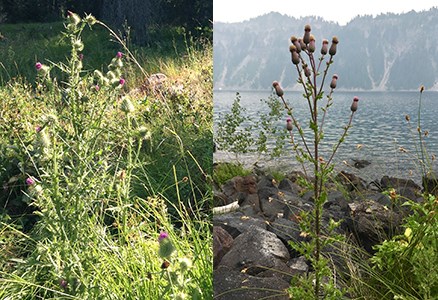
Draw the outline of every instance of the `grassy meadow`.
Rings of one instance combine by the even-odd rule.
[[[64,23],[0,25],[0,50],[3,54],[0,64],[0,199],[0,299],[208,299],[212,297],[212,238],[209,212],[212,159],[212,42],[190,39],[181,28],[168,28],[154,34],[151,44],[140,48],[130,43],[128,31],[115,34],[98,21],[91,18],[81,19],[72,13]],[[155,84],[145,79],[155,73],[166,74],[166,79]]]

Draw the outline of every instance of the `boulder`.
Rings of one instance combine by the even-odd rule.
[[[438,178],[436,173],[432,172],[422,177],[422,180],[423,192],[435,195],[436,196],[438,196]]]
[[[359,243],[364,249],[370,253],[374,252],[373,251],[372,247],[377,244],[389,239],[394,235],[400,233],[400,225],[402,220],[402,216],[394,211],[383,205],[372,200],[363,200],[365,201],[351,203],[349,204],[351,217],[347,220],[349,230],[353,233]]]
[[[213,216],[213,225],[222,227],[224,229],[234,238],[247,231],[251,229],[249,227],[256,226],[266,230],[266,223],[264,219],[260,217],[254,217],[246,215],[244,213],[237,211],[238,212],[233,212],[225,214],[217,215]]]
[[[214,299],[217,300],[233,300],[256,299],[287,300],[290,299],[286,291],[290,286],[288,282],[278,277],[260,277],[252,276],[244,272],[240,272],[229,267],[221,265],[213,273]]]
[[[220,262],[222,258],[230,249],[232,245],[233,241],[233,239],[231,235],[225,230],[221,227],[217,226],[213,226],[213,259],[214,267],[216,267]]]
[[[345,172],[346,171],[341,171],[336,177],[337,180],[345,187],[348,192],[357,191],[362,191],[366,190],[366,182],[361,178],[353,174]]]
[[[220,263],[221,266],[226,266],[234,270],[245,273],[249,275],[260,277],[279,277],[288,282],[297,272],[286,265],[290,257],[289,252],[280,239],[273,233],[256,226],[251,226],[250,230],[243,233],[236,238],[230,251],[224,255]]]

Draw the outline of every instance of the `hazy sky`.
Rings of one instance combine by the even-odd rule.
[[[265,14],[274,11],[298,18],[311,15],[323,17],[325,20],[338,22],[340,25],[344,25],[353,18],[358,15],[371,15],[375,16],[381,13],[393,12],[398,13],[408,12],[412,10],[418,11],[431,9],[430,8],[438,5],[437,0],[419,0],[415,1],[409,0],[364,0],[360,1],[336,0],[301,0],[270,0],[266,1],[262,0],[214,0],[213,5],[213,16],[214,21],[229,22],[238,22]]]

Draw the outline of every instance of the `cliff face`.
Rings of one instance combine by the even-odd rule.
[[[305,24],[310,24],[319,46],[323,38],[330,40],[335,35],[339,38],[338,53],[330,71],[339,75],[338,88],[352,90],[416,90],[420,85],[424,85],[429,89],[438,89],[438,7],[428,11],[399,14],[383,14],[376,17],[368,16],[357,17],[344,26],[315,17],[308,17],[298,19],[276,13],[271,13],[240,23],[214,23],[214,88],[219,89],[269,89],[273,80],[280,80],[285,88],[293,88],[296,84],[296,76],[290,60],[289,45],[291,35],[302,36]]]

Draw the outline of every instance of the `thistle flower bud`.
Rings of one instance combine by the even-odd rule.
[[[49,74],[50,70],[50,67],[39,62],[38,61],[35,65],[35,67],[37,71],[41,76],[45,76]]]
[[[27,185],[29,186],[35,184],[35,180],[31,177],[29,177],[25,180],[26,184]]]
[[[169,238],[164,238],[159,241],[159,246],[158,255],[163,258],[167,258],[170,257],[175,250],[175,249],[172,243]]]
[[[315,52],[316,47],[315,43],[315,39],[313,35],[310,35],[310,41],[308,47],[309,52],[311,53]]]
[[[299,55],[297,52],[297,50],[295,46],[293,45],[291,45],[290,48],[291,55],[291,59],[294,65],[295,63],[295,65],[299,64],[300,60]]]
[[[353,102],[351,106],[351,110],[352,112],[356,112],[357,111],[359,98],[356,96],[353,98]]]
[[[322,42],[321,53],[322,55],[326,55],[328,51],[328,44],[329,44],[328,40],[324,39]]]
[[[67,14],[67,19],[69,20],[70,24],[78,25],[81,21],[81,18],[76,14],[70,11],[67,12],[68,16]]]
[[[164,231],[161,231],[159,237],[158,236],[158,241],[160,242],[165,239],[168,238],[168,233]]]
[[[277,81],[274,81],[273,84],[272,84],[275,90],[276,94],[278,97],[282,97],[284,94],[284,92],[280,85]]]
[[[307,24],[304,29],[305,30],[303,38],[303,42],[306,44],[309,44],[310,40],[310,36],[311,26]]]
[[[84,45],[82,41],[79,39],[75,41],[74,40],[73,47],[78,51],[82,51],[84,49]]]
[[[303,64],[303,67],[304,73],[306,77],[310,77],[311,75],[310,69],[308,68],[307,64]]]
[[[298,37],[292,36],[291,38],[292,46],[293,44],[296,48],[297,53],[300,53],[301,51],[300,39],[296,38]]]
[[[332,78],[332,80],[330,84],[330,88],[333,89],[335,89],[337,85],[337,83],[338,75],[336,74],[334,74]]]
[[[302,39],[298,39],[299,45],[300,43],[300,48],[303,50],[307,49],[307,47],[305,43],[304,43]]]
[[[291,120],[291,118],[287,118],[286,123],[286,128],[289,132],[293,130],[292,118]]]
[[[336,54],[337,50],[337,45],[339,41],[337,37],[336,36],[332,38],[332,43],[329,50],[329,54],[332,56],[334,56]]]
[[[123,97],[123,99],[121,105],[121,110],[126,113],[131,113],[135,111],[135,108],[131,101],[128,97]]]
[[[179,259],[179,266],[181,270],[182,271],[184,272],[188,270],[192,267],[192,261],[188,258],[184,257]]]
[[[91,15],[86,15],[85,20],[89,26],[90,26],[94,25],[97,21],[95,17],[90,14]]]

